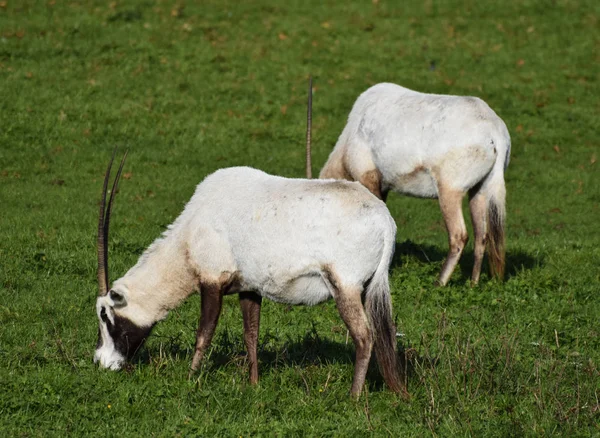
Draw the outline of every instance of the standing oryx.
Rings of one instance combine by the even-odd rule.
[[[472,283],[478,283],[485,247],[487,242],[491,271],[497,277],[502,279],[504,270],[505,188],[504,173],[509,162],[510,148],[510,136],[505,124],[487,104],[479,98],[419,93],[391,83],[381,83],[370,88],[358,97],[351,111],[346,125],[320,174],[320,178],[332,178],[358,181],[385,202],[388,191],[392,190],[417,197],[438,198],[449,237],[449,251],[438,280],[440,286],[447,283],[460,257],[468,238],[461,205],[464,194],[469,193],[471,214],[475,237]]]
[[[108,270],[108,231],[111,206],[123,164],[123,158],[105,211],[110,164],[105,177],[98,232],[99,292],[96,307],[99,324],[99,337],[94,359],[104,368],[117,369],[141,346],[156,322],[166,317],[167,313],[199,288],[201,296],[201,313],[192,370],[197,369],[214,334],[224,295],[237,293],[241,304],[244,327],[244,338],[248,351],[251,384],[258,381],[257,348],[261,302],[263,296],[281,303],[314,305],[332,297],[356,347],[355,371],[351,391],[356,397],[361,392],[373,347],[386,384],[394,391],[407,394],[397,362],[396,344],[388,277],[388,270],[394,251],[396,226],[385,205],[360,184],[352,182],[292,179],[272,176],[255,169],[243,167],[222,169],[205,178],[181,214],[161,237],[146,250],[135,266],[109,287]]]

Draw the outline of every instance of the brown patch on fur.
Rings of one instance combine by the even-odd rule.
[[[401,178],[405,178],[408,180],[412,179],[420,173],[425,171],[428,169],[420,164],[419,166],[415,167],[411,172],[402,176]]]
[[[395,187],[401,187],[409,185],[415,181],[422,173],[430,173],[436,176],[436,179],[438,179],[437,174],[439,174],[438,169],[429,169],[424,166],[420,165],[416,167],[410,172],[399,176],[395,182]]]
[[[369,171],[362,174],[359,179],[359,182],[363,185],[372,193],[381,200],[385,200],[382,191],[382,177],[381,173],[378,169],[374,169]]]
[[[196,279],[196,284],[200,284],[201,280],[200,272],[196,269],[195,264],[192,258],[188,243],[186,242],[184,250],[184,263],[190,275]]]

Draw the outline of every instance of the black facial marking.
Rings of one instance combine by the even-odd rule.
[[[129,359],[135,354],[149,335],[152,329],[152,326],[146,327],[139,327],[128,319],[117,315],[114,315],[114,325],[107,318],[107,329],[115,345],[115,349],[124,356]]]
[[[101,348],[103,344],[103,340],[102,339],[100,327],[98,329],[98,338],[96,348],[97,350]]]
[[[108,324],[110,324],[110,321],[107,316],[106,312],[106,308],[103,306],[101,309],[100,316],[102,321]]]
[[[101,309],[100,316],[101,320],[106,323],[110,323],[110,322],[107,317],[105,308],[104,305]],[[100,326],[99,328],[98,326],[98,338],[97,342],[96,349],[100,349],[102,347],[103,343]]]

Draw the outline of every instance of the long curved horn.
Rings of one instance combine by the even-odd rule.
[[[311,142],[312,120],[312,76],[309,76],[308,104],[307,115],[307,121],[306,144],[306,175],[307,179],[312,179],[312,173],[311,150]]]
[[[107,169],[104,180],[99,216],[97,245],[98,249],[98,276],[99,296],[107,295],[109,286],[108,275],[108,241],[110,217],[112,207],[112,203],[118,187],[118,183],[127,154],[126,150],[122,159],[115,179],[112,187],[108,205],[106,205],[106,198],[108,183],[112,166],[117,148],[115,148]]]
[[[112,165],[116,152],[116,148],[115,148],[105,174],[101,199],[100,204],[98,228],[97,246],[98,254],[98,268],[97,272],[98,282],[98,295],[103,296],[107,294],[108,290],[108,279],[106,266],[107,262],[107,257],[105,241],[104,229],[105,207],[108,182]]]

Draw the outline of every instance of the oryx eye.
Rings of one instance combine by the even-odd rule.
[[[108,316],[107,316],[105,307],[102,307],[101,309],[100,316],[102,321],[106,323],[108,323]]]

